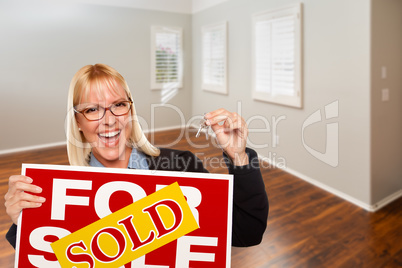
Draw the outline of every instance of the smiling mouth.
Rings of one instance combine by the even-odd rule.
[[[118,141],[121,131],[119,130],[120,131],[116,131],[104,133],[98,133],[98,136],[101,141],[107,146],[113,146]]]

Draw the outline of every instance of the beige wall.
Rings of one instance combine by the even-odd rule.
[[[184,58],[185,69],[184,86],[168,103],[177,106],[187,117],[191,112],[191,48],[191,15],[147,10],[80,4],[53,4],[58,1],[36,1],[17,0],[15,1],[0,1],[0,116],[1,127],[0,151],[17,148],[65,141],[64,124],[66,112],[67,92],[70,81],[76,71],[86,64],[105,63],[117,69],[126,79],[132,92],[138,113],[144,120],[145,128],[152,125],[157,128],[176,126],[182,124],[179,115],[171,109],[163,108],[154,109],[158,121],[151,123],[151,105],[161,103],[161,91],[150,91],[150,26],[156,24],[183,27],[184,37]]]
[[[372,85],[371,90],[371,140],[372,148],[371,152],[372,192],[372,203],[375,203],[386,197],[402,191],[402,89],[402,1],[398,0],[373,0],[371,14],[372,18],[371,27],[371,81]],[[382,89],[389,89],[389,101],[382,102]],[[382,77],[382,69],[386,67],[386,78]]]

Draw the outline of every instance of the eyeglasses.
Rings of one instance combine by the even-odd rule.
[[[100,120],[104,117],[107,110],[108,110],[115,116],[120,116],[125,115],[130,111],[132,103],[131,99],[130,101],[123,101],[116,103],[113,104],[106,108],[102,107],[103,106],[96,105],[88,106],[81,110],[76,109],[79,107],[75,106],[74,108],[74,112],[77,113],[81,113],[87,120],[92,121],[96,121]]]

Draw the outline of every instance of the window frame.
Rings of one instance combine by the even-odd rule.
[[[163,26],[151,26],[151,82],[150,84],[151,90],[160,90],[166,88],[182,88],[183,84],[183,28],[179,27]],[[158,83],[156,77],[156,52],[157,48],[156,39],[156,35],[160,33],[173,33],[177,34],[179,39],[178,41],[179,49],[177,57],[178,67],[178,82],[172,82]]]
[[[228,75],[227,52],[228,51],[227,47],[227,21],[222,21],[224,22],[220,22],[203,26],[202,25],[201,32],[201,88],[205,91],[207,91],[226,95],[228,94],[227,83],[228,85],[227,79]],[[208,83],[204,80],[204,76],[205,72],[204,67],[207,63],[204,61],[206,60],[205,53],[205,49],[204,42],[207,34],[218,30],[222,31],[223,41],[223,64],[224,68],[222,85]]]
[[[253,99],[266,102],[289,106],[297,108],[302,108],[302,98],[303,94],[302,85],[302,21],[303,18],[302,13],[302,3],[299,3],[290,5],[275,9],[272,9],[257,13],[252,16],[252,91],[252,95]],[[267,21],[289,16],[293,16],[295,29],[294,41],[295,39],[294,48],[294,96],[282,95],[277,93],[273,93],[257,91],[257,69],[256,65],[258,56],[256,50],[256,26],[257,22]]]

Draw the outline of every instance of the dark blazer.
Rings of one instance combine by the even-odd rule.
[[[234,166],[228,157],[224,153],[224,158],[230,174],[234,174],[233,207],[232,245],[243,247],[256,245],[260,243],[264,232],[266,228],[269,208],[268,200],[259,166],[259,162],[257,154],[254,150],[247,148],[246,151],[249,157],[250,164],[245,166]],[[160,148],[160,155],[156,157],[147,156],[148,164],[150,170],[182,171],[190,172],[208,172],[204,167],[202,161],[189,151],[183,151],[171,149]],[[13,224],[6,235],[7,240],[15,249],[16,241],[16,234],[17,226]]]

